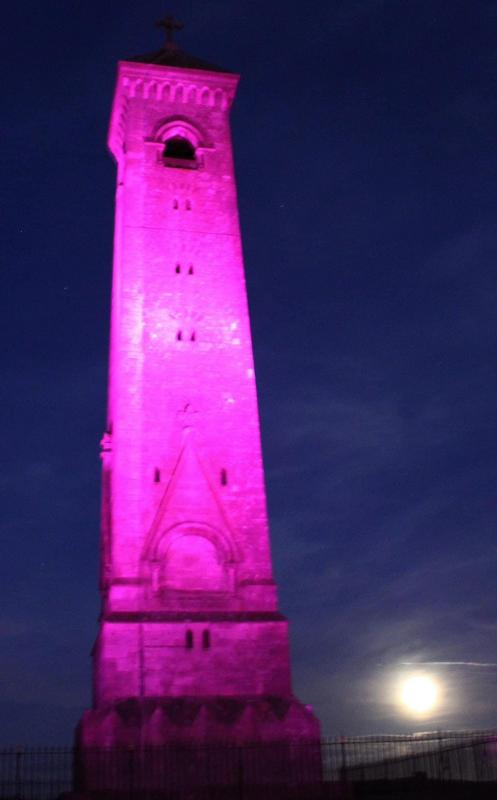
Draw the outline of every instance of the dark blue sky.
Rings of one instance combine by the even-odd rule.
[[[325,734],[368,733],[426,728],[491,726],[497,724],[497,624],[495,599],[497,486],[496,352],[497,338],[496,116],[497,8],[493,0],[311,0],[306,3],[251,0],[180,0],[166,9],[156,0],[27,2],[3,8],[2,181],[3,290],[0,296],[3,351],[0,576],[0,743],[65,743],[90,696],[90,653],[98,616],[99,478],[98,443],[104,425],[115,170],[105,144],[117,59],[154,49],[162,40],[152,23],[169,10],[188,24],[180,38],[184,50],[243,74],[232,121],[260,401],[274,559],[283,611],[290,616],[296,693],[321,716]],[[410,669],[404,662],[464,662],[426,665],[447,687],[440,713],[423,723],[401,717],[386,694],[394,675]]]

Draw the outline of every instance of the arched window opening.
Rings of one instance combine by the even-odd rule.
[[[186,631],[185,640],[185,645],[186,649],[193,649],[194,641],[193,632],[192,630],[188,630]]]
[[[225,468],[222,468],[220,472],[220,482],[222,486],[226,486],[228,484],[228,480],[227,471]]]
[[[210,631],[206,629],[202,633],[202,648],[205,650],[210,648],[211,641],[210,640]]]
[[[194,342],[196,341],[196,332],[194,331],[192,331],[190,338],[191,341]]]
[[[171,159],[178,161],[195,162],[195,149],[189,140],[181,136],[177,135],[167,140],[164,148],[163,155],[166,160]]]
[[[155,468],[154,473],[154,482],[156,483],[160,483],[161,476],[159,468]]]
[[[178,206],[178,201],[179,200],[175,199],[173,201],[173,208],[174,210],[178,210],[179,204]]]
[[[191,207],[191,202],[188,198],[185,202],[185,208],[187,211],[191,211],[192,205]]]
[[[182,339],[182,331],[178,329],[176,337],[177,341],[181,341]]]
[[[188,272],[188,275],[193,275],[194,273],[194,269],[193,265],[190,265]]]
[[[177,264],[176,265],[175,270],[176,274],[180,274],[181,270],[181,267],[179,263]]]

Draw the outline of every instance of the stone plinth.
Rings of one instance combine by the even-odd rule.
[[[320,783],[321,777],[321,759],[318,722],[310,709],[291,696],[268,696],[238,697],[178,697],[173,699],[155,698],[123,701],[97,711],[86,711],[77,730],[77,789],[83,793],[124,792],[139,786],[141,791],[183,793],[192,790],[236,786],[256,787],[264,785],[285,786]]]

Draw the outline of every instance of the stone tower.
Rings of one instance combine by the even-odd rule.
[[[320,726],[312,712],[292,695],[287,623],[278,610],[270,553],[253,360],[239,227],[229,117],[239,77],[187,55],[169,40],[160,52],[119,63],[108,143],[117,163],[117,182],[107,431],[102,440],[103,479],[101,573],[102,615],[94,653],[94,702],[80,722],[77,737],[82,746],[161,744],[180,741],[270,741],[293,738],[318,739]]]

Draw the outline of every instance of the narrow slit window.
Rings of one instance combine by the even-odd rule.
[[[177,263],[175,269],[176,274],[180,274],[181,270],[181,267],[179,263]]]
[[[182,339],[182,331],[178,329],[176,337],[177,341],[181,341]]]
[[[192,342],[196,341],[196,332],[194,331],[192,331],[190,338],[190,339]]]
[[[226,486],[228,484],[228,480],[227,471],[225,468],[222,468],[220,472],[220,482],[222,486]]]
[[[187,630],[186,632],[185,641],[185,645],[186,649],[193,649],[194,642],[193,631],[191,630]]]
[[[160,483],[161,475],[160,470],[159,468],[155,468],[154,473],[154,482],[156,483]]]
[[[188,275],[192,275],[194,274],[194,270],[193,265],[190,265],[188,272]]]
[[[175,199],[173,201],[173,209],[176,210],[178,209],[178,201],[179,200]]]
[[[210,638],[210,631],[206,629],[206,630],[203,631],[202,636],[202,648],[205,650],[210,648],[211,641]]]
[[[191,211],[191,202],[188,198],[185,203],[185,207],[187,211]]]

